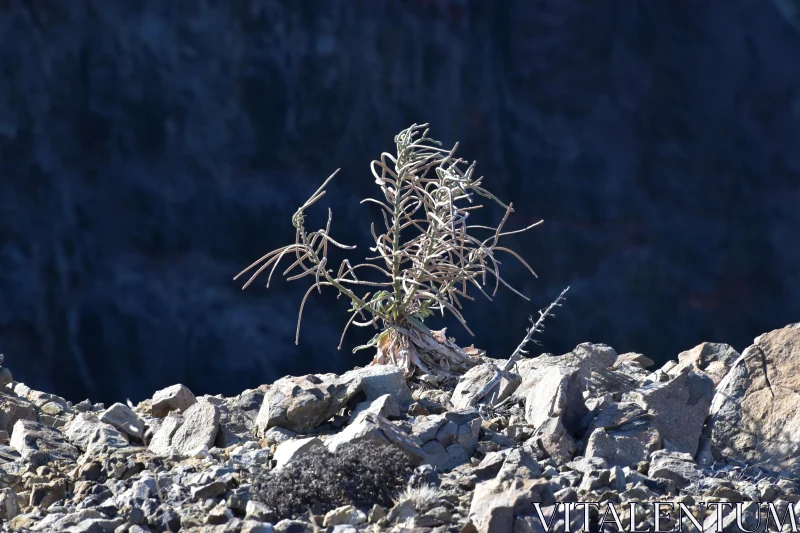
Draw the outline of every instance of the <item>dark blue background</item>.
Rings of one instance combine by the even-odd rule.
[[[17,379],[76,401],[140,400],[159,387],[182,381],[196,393],[234,393],[287,374],[338,371],[366,362],[371,354],[349,352],[372,333],[357,330],[340,353],[335,349],[348,304],[330,294],[309,298],[300,346],[294,346],[294,319],[306,282],[261,284],[243,293],[232,275],[268,250],[293,241],[292,211],[336,168],[343,168],[310,224],[324,224],[327,204],[334,209],[333,235],[366,255],[374,209],[356,203],[374,190],[368,161],[393,148],[393,135],[414,122],[431,122],[432,135],[448,144],[461,141],[461,156],[475,160],[488,188],[517,207],[513,228],[545,218],[544,226],[510,241],[539,273],[538,281],[507,260],[506,278],[533,299],[529,304],[506,291],[493,303],[479,300],[466,311],[475,339],[451,322],[430,319],[431,326],[447,325],[463,346],[473,342],[497,358],[508,355],[524,333],[528,318],[570,284],[569,298],[543,336],[541,350],[560,354],[585,341],[608,343],[619,351],[639,351],[661,362],[703,341],[729,342],[741,351],[757,335],[800,319],[800,32],[787,17],[792,1],[705,0],[301,1],[255,0],[205,1],[122,0],[38,1],[4,1],[0,23],[0,348]]]

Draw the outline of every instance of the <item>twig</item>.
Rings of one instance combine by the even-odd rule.
[[[494,368],[495,372],[494,376],[489,382],[470,398],[468,405],[474,406],[491,392],[497,385],[501,381],[503,373],[510,371],[513,367],[520,356],[527,353],[524,349],[527,344],[532,341],[535,334],[543,331],[545,318],[549,316],[556,316],[552,314],[553,308],[561,306],[560,302],[565,299],[565,295],[570,287],[566,287],[560,294],[544,311],[540,310],[538,319],[528,330],[525,336],[518,346],[505,363],[500,369]]]

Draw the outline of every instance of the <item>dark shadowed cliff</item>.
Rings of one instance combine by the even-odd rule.
[[[480,301],[467,311],[476,338],[447,322],[460,344],[474,343],[496,357],[508,355],[523,334],[528,318],[570,284],[568,300],[541,338],[544,350],[561,354],[583,341],[608,343],[618,351],[639,351],[660,362],[703,341],[728,342],[740,350],[759,334],[799,320],[800,299],[800,34],[772,3],[735,0],[630,2],[626,0],[460,1],[133,1],[24,2],[4,1],[0,23],[0,347],[17,380],[70,398],[114,401],[124,394],[136,400],[167,384],[183,382],[197,393],[231,393],[293,373],[337,371],[365,362],[370,355],[349,350],[369,333],[352,334],[341,353],[335,349],[348,305],[331,294],[308,301],[300,346],[294,347],[294,324],[304,282],[242,291],[232,276],[262,254],[293,239],[290,217],[296,207],[337,167],[343,170],[317,211],[323,225],[326,203],[334,208],[333,235],[369,254],[368,222],[378,213],[356,202],[373,189],[368,161],[393,148],[393,135],[413,123],[430,122],[433,136],[448,144],[460,141],[462,157],[475,159],[489,189],[518,208],[510,224],[518,227],[543,218],[545,225],[511,242],[540,274],[537,281],[509,262],[506,278],[533,299],[529,304],[507,292],[492,303]]]

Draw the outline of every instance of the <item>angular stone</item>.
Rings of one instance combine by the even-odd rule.
[[[459,426],[455,422],[449,421],[442,425],[439,429],[436,434],[436,440],[438,441],[446,448],[455,442],[455,441]]]
[[[684,487],[688,485],[693,481],[698,481],[703,479],[704,475],[694,462],[691,455],[684,453],[660,450],[653,453],[650,458],[649,476],[653,478],[669,479],[674,481],[678,487]]]
[[[166,456],[171,455],[172,451],[171,445],[172,437],[183,422],[185,418],[176,411],[170,411],[167,415],[153,436],[149,444],[148,449],[153,453],[160,456]]]
[[[101,415],[100,421],[111,425],[128,435],[138,440],[142,440],[144,431],[144,421],[127,405],[120,403],[114,403]]]
[[[451,397],[451,403],[457,409],[464,409],[470,407],[469,402],[471,398],[491,381],[496,375],[495,367],[504,363],[500,360],[497,365],[490,365],[486,364],[472,367],[460,378],[455,388]],[[500,381],[495,387],[493,394],[495,403],[502,401],[511,395],[521,385],[521,379],[519,375],[509,372],[503,372]]]
[[[544,505],[553,505],[555,501],[549,482],[543,479],[539,480],[506,480],[494,479],[477,484],[474,491],[469,512],[469,519],[478,533],[508,533],[514,531],[515,517],[535,514],[534,502]]]
[[[711,377],[715,387],[722,380],[731,366],[741,355],[728,344],[705,342],[687,351],[681,352],[678,356],[678,363],[667,372],[671,376],[677,376],[686,369],[702,371]]]
[[[366,515],[351,505],[346,505],[329,511],[325,516],[323,522],[323,527],[330,527],[344,525],[358,526],[366,522]]]
[[[731,369],[716,389],[710,409],[711,442],[726,456],[752,463],[760,463],[775,469],[786,469],[794,476],[800,475],[800,371],[800,328],[788,327],[761,335],[756,339],[756,343],[746,348],[740,357],[731,365]]]
[[[129,442],[124,434],[111,425],[101,422],[97,415],[93,413],[79,413],[70,423],[65,433],[68,440],[82,451],[91,455],[99,453],[110,448],[122,448],[128,446]]]
[[[638,353],[628,352],[629,353],[619,354],[613,366],[615,368],[617,368],[623,363],[629,362],[637,364],[644,369],[648,368],[654,364],[653,360],[643,355]]]
[[[694,456],[697,452],[699,441],[705,420],[708,415],[713,391],[713,382],[707,375],[687,369],[669,381],[650,384],[626,394],[622,399],[635,402],[653,415],[652,427],[656,428],[663,439],[673,444],[677,450]]]
[[[19,420],[29,420],[36,421],[36,413],[35,406],[27,400],[23,399],[11,394],[0,393],[0,431],[4,431],[11,433],[15,423]]]
[[[555,368],[560,369],[561,376],[570,378],[570,382],[578,387],[578,393],[576,397],[580,397],[585,385],[590,382],[592,371],[605,369],[612,367],[617,357],[616,352],[609,346],[602,344],[582,343],[569,353],[558,356],[546,355],[522,360],[517,363],[517,367],[522,380],[520,387],[514,392],[514,397],[524,399],[533,388],[537,386],[545,379],[549,379],[552,374],[545,371]],[[576,395],[570,390],[570,398]],[[573,373],[577,373],[577,377],[573,377]],[[576,404],[575,409],[581,409]],[[578,420],[583,415],[578,415]]]
[[[356,374],[351,373],[341,377],[331,374],[281,378],[272,385],[266,394],[256,420],[258,435],[262,437],[268,429],[277,426],[301,433],[308,431],[328,420],[355,396],[361,389],[361,378]]]
[[[212,482],[199,486],[191,487],[191,501],[196,502],[205,500],[211,498],[216,498],[225,493],[227,486],[223,481],[212,481]]]
[[[59,479],[46,483],[35,483],[31,486],[29,505],[32,507],[38,507],[41,509],[46,509],[56,502],[62,500],[66,497],[67,485],[65,479]]]
[[[258,390],[246,390],[236,398],[227,400],[219,404],[220,412],[220,418],[219,429],[215,445],[221,448],[226,448],[246,441],[255,440],[256,417],[263,402],[264,393]]]
[[[608,430],[604,428],[596,428],[589,438],[586,447],[585,456],[604,459],[609,465],[622,467],[634,465],[647,459],[651,453],[661,448],[661,438],[657,430],[648,424],[633,426],[629,429]]]
[[[178,455],[194,456],[212,448],[217,434],[220,416],[218,407],[206,400],[200,400],[189,407],[184,413],[184,421],[177,429],[171,439],[171,446]]]
[[[390,422],[383,417],[369,413],[363,413],[342,431],[332,437],[324,444],[334,453],[341,446],[362,441],[371,441],[379,443],[389,443],[397,447],[407,455],[411,464],[417,465],[425,459],[425,453],[410,436],[406,435]]]
[[[412,434],[418,438],[422,443],[432,440],[434,440],[438,431],[443,425],[447,423],[447,419],[442,415],[433,415],[429,416],[420,416],[416,417],[412,425]]]
[[[0,523],[9,521],[18,515],[21,511],[17,494],[10,488],[0,489]]]
[[[366,396],[368,401],[372,401],[386,394],[390,394],[402,408],[407,408],[413,401],[411,392],[401,369],[393,365],[372,365],[364,368],[356,369],[344,374],[341,378],[348,379],[355,377],[355,381],[360,382],[362,390]]]
[[[298,458],[310,453],[315,453],[324,447],[323,443],[319,438],[313,437],[288,440],[278,445],[275,451],[274,458],[276,462],[275,468],[281,468],[285,466]]]
[[[439,442],[435,440],[427,441],[422,445],[422,449],[425,454],[424,462],[438,468],[443,469],[447,466],[450,460],[450,456],[444,446]]]
[[[455,442],[463,446],[467,453],[470,457],[475,451],[480,437],[481,419],[479,418],[475,418],[467,422],[461,423],[458,428],[455,438]]]
[[[473,473],[481,478],[490,478],[495,477],[502,467],[507,456],[510,450],[504,450],[500,451],[494,451],[486,454],[478,465],[474,468]]]
[[[10,442],[10,447],[19,452],[25,461],[38,452],[43,452],[46,456],[48,461],[74,461],[79,457],[80,453],[76,447],[69,443],[61,432],[54,428],[29,420],[18,420],[14,425]]]
[[[168,412],[176,410],[182,412],[186,410],[197,401],[194,395],[186,386],[180,384],[176,384],[156,392],[153,396],[151,404],[151,412],[153,417],[158,418],[162,418],[166,416]]]
[[[535,452],[528,447],[524,447],[512,449],[508,451],[504,462],[497,475],[498,479],[504,480],[523,479],[535,479],[541,477],[542,473],[541,467],[536,459]]]
[[[279,444],[289,440],[297,436],[296,432],[280,427],[273,427],[266,431],[263,436],[263,440],[270,446]]]
[[[388,393],[372,401],[368,401],[357,404],[353,411],[352,418],[356,418],[360,414],[365,411],[388,418],[399,418],[401,415],[401,409],[394,397]]]
[[[561,460],[569,460],[573,456],[577,449],[577,445],[572,437],[567,431],[559,417],[553,417],[545,420],[538,428],[538,437],[541,442],[543,447],[548,454]],[[513,440],[509,439],[508,447],[514,445]]]

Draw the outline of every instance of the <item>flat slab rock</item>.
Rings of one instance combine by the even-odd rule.
[[[31,420],[18,420],[14,425],[10,443],[10,447],[20,453],[23,459],[28,460],[38,452],[42,452],[48,461],[75,461],[80,455],[80,451],[76,447],[69,443],[65,437],[59,430]]]
[[[382,416],[367,412],[363,412],[357,419],[352,422],[343,430],[326,441],[325,445],[331,452],[335,452],[341,447],[353,443],[366,440],[374,441],[380,443],[388,443],[397,447],[406,454],[412,464],[419,464],[425,460],[425,453],[419,445],[408,435],[403,432]]]

